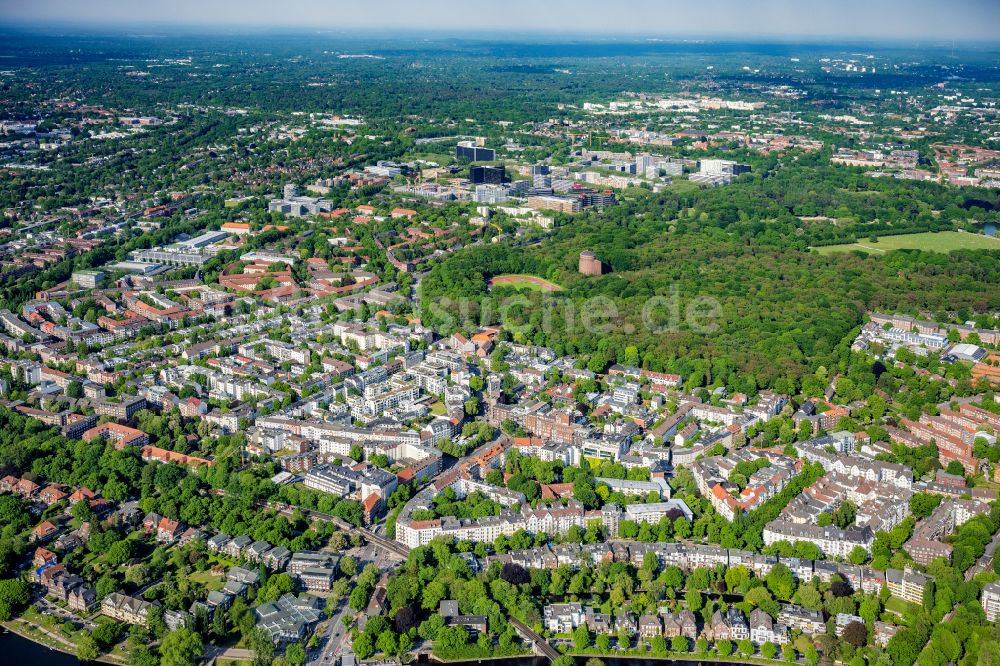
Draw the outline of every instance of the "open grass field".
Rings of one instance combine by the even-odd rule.
[[[904,616],[907,612],[919,610],[920,606],[892,596],[885,604],[886,610],[900,616]]]
[[[933,232],[880,237],[876,244],[864,239],[856,243],[827,246],[814,248],[821,254],[832,254],[860,250],[870,254],[880,255],[896,249],[916,249],[946,253],[953,250],[968,249],[993,249],[1000,250],[1000,238],[966,232],[953,231]]]
[[[490,280],[490,287],[498,285],[520,289],[529,289],[535,291],[550,292],[561,291],[562,287],[550,281],[531,275],[516,274],[496,276]]]
[[[669,186],[671,190],[680,193],[686,193],[695,192],[705,186],[691,181],[686,178],[674,177]]]
[[[212,574],[208,569],[204,571],[194,572],[188,576],[190,580],[204,584],[209,590],[218,590],[222,589],[224,582],[221,576]]]
[[[447,165],[454,161],[454,154],[447,152],[421,151],[420,148],[429,148],[435,145],[431,143],[431,146],[423,146],[419,147],[413,152],[406,155],[406,160],[422,160],[434,162],[440,165]],[[439,146],[445,144],[438,144]]]

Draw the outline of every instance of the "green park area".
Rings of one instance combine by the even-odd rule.
[[[882,255],[894,250],[909,249],[932,251],[946,253],[956,250],[966,249],[970,250],[993,249],[1000,250],[1000,239],[987,235],[956,231],[945,231],[943,232],[931,232],[879,237],[876,242],[869,239],[852,243],[824,246],[813,248],[823,255],[858,250],[871,254]]]
[[[490,280],[490,287],[500,286],[511,287],[517,289],[528,289],[533,291],[550,292],[561,291],[562,287],[552,282],[536,276],[525,274],[510,274],[496,276]]]

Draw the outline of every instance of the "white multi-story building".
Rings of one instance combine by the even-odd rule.
[[[846,629],[850,624],[857,623],[863,625],[865,624],[864,619],[859,616],[845,613],[837,613],[835,617],[835,633],[837,637],[841,637]]]
[[[836,557],[847,558],[854,548],[860,546],[870,555],[875,536],[870,527],[841,529],[834,526],[821,527],[817,525],[798,524],[779,518],[766,525],[763,532],[764,544],[770,545],[780,541],[794,542],[801,541],[813,543],[828,557]]]
[[[398,523],[396,529],[396,538],[399,542],[412,549],[421,546],[429,544],[434,538],[442,533],[440,519],[432,519],[434,520],[412,521],[407,521]]]
[[[239,346],[240,354],[249,358],[260,360],[262,355],[257,352],[258,344],[262,347],[263,351],[279,362],[290,362],[301,365],[308,365],[311,358],[310,350],[300,348],[286,342],[267,339],[258,341],[245,343]]]
[[[298,217],[332,211],[332,202],[326,199],[300,196],[295,185],[289,184],[284,187],[282,199],[273,199],[268,202],[268,212],[277,212],[294,217]]]
[[[353,396],[349,397],[348,401],[351,407],[352,417],[361,420],[366,420],[383,414],[388,411],[400,408],[409,409],[419,397],[420,389],[416,386],[400,388],[361,399],[352,400]]]
[[[430,362],[424,362],[408,371],[408,374],[412,377],[414,384],[428,393],[436,395],[442,395],[447,387],[447,377],[449,373],[448,369],[442,365]]]
[[[482,204],[497,204],[506,202],[510,199],[509,188],[495,184],[481,184],[476,186],[473,196],[473,201]]]
[[[704,159],[699,161],[699,170],[701,174],[716,176],[733,176],[750,171],[750,166],[742,165],[730,160],[712,159]]]
[[[543,622],[546,629],[554,633],[571,633],[585,621],[585,615],[582,603],[573,603],[553,604],[545,606],[543,610]]]
[[[619,492],[628,495],[646,495],[651,492],[656,493],[662,499],[669,499],[671,492],[669,486],[662,475],[654,477],[649,481],[645,481],[626,479],[604,478],[603,477],[595,478],[595,481],[607,485],[614,492]]]
[[[778,620],[780,623],[809,635],[826,634],[826,627],[821,611],[807,609],[803,607],[789,604],[781,604],[781,609],[778,616]]]
[[[618,438],[589,438],[582,441],[578,446],[581,457],[592,458],[615,461],[619,460],[626,452],[626,441]]]
[[[928,584],[934,579],[919,572],[908,569],[904,570],[887,569],[885,575],[887,588],[892,595],[915,604],[922,604],[924,595]]]
[[[826,438],[797,443],[796,447],[801,457],[811,462],[819,462],[827,472],[840,474],[852,479],[862,479],[870,481],[892,484],[900,488],[912,488],[912,469],[904,465],[839,454],[832,454],[820,447],[833,443]]]
[[[71,281],[83,288],[97,289],[103,282],[105,275],[102,271],[94,270],[77,270],[72,273],[71,277]]]
[[[641,523],[658,524],[663,517],[679,513],[688,521],[693,520],[693,515],[685,503],[679,500],[671,500],[663,502],[636,504],[630,504],[625,506],[622,519]]]
[[[1000,621],[1000,581],[994,581],[983,586],[981,601],[984,612],[988,621],[993,622]]]
[[[347,496],[358,489],[361,483],[361,474],[349,468],[336,465],[317,465],[308,471],[304,478],[304,485],[309,488],[341,497]]]
[[[734,425],[742,419],[742,415],[730,409],[709,404],[697,404],[691,407],[690,414],[695,418],[701,421],[721,423],[725,425]]]
[[[749,625],[750,639],[753,643],[760,645],[768,642],[780,645],[788,642],[788,629],[783,625],[775,624],[770,616],[759,607],[751,612]]]

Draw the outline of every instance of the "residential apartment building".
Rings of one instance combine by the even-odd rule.
[[[834,526],[821,527],[817,525],[798,524],[779,518],[766,525],[763,534],[765,546],[781,541],[791,542],[804,541],[815,544],[827,557],[847,558],[854,547],[860,547],[870,554],[875,535],[870,527],[841,529]]]
[[[750,640],[754,643],[758,645],[765,643],[772,643],[780,646],[789,640],[787,627],[781,624],[776,624],[768,614],[760,608],[756,608],[751,612],[749,624]]]
[[[782,604],[778,617],[778,622],[794,630],[810,635],[826,634],[826,625],[821,611],[807,609],[803,607],[790,604]]]
[[[584,622],[585,613],[581,603],[564,603],[562,604],[553,604],[545,606],[543,610],[543,624],[547,631],[559,634],[571,633]]]
[[[112,422],[107,422],[86,430],[82,435],[82,439],[88,442],[102,437],[114,443],[117,449],[133,446],[143,447],[149,444],[150,439],[148,434],[140,430]]]
[[[907,569],[903,571],[888,568],[885,573],[887,587],[892,595],[913,603],[922,604],[926,587],[932,578],[918,572]]]
[[[94,401],[92,405],[96,414],[104,416],[109,416],[117,420],[128,421],[139,411],[146,408],[146,402],[144,398],[136,396],[129,396],[127,395],[122,397],[119,402],[107,401]]]
[[[995,622],[1000,621],[1000,581],[994,581],[984,585],[982,592],[981,602],[986,618],[990,622]]]
[[[101,613],[116,620],[126,623],[147,626],[149,612],[154,604],[141,599],[115,592],[106,596],[101,605]]]

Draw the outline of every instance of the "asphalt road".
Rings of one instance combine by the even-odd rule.
[[[344,598],[340,603],[335,613],[325,624],[325,632],[319,648],[309,653],[307,663],[325,666],[332,666],[342,654],[351,652],[350,637],[350,630],[344,626],[342,618],[348,614],[354,614],[348,603],[348,599]],[[374,563],[382,573],[392,568],[400,561],[399,557],[370,543],[366,543],[364,547],[358,550],[352,550],[349,554],[358,558],[359,565],[357,570],[362,570],[367,563]]]

